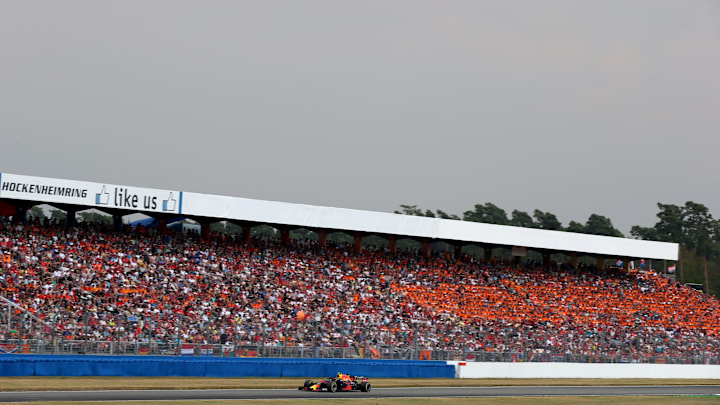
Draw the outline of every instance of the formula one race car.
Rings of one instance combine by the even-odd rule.
[[[309,391],[324,391],[328,392],[347,391],[352,391],[371,392],[371,385],[366,377],[360,376],[353,376],[339,372],[336,376],[317,381],[310,380],[306,380],[303,386],[297,388],[300,390]]]

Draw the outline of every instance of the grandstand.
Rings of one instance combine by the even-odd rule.
[[[507,361],[645,362],[718,363],[719,305],[715,298],[651,272],[627,267],[632,259],[677,260],[678,245],[672,244],[360,211],[54,179],[2,174],[0,180],[0,242],[3,315],[0,320],[0,338],[3,350],[35,353],[170,354],[283,357],[343,357]],[[41,203],[50,204],[70,213],[68,222],[26,220],[26,209]],[[74,213],[89,208],[102,210],[115,217],[113,225],[74,223]],[[236,238],[209,232],[210,223],[226,219],[241,225],[242,231]],[[155,218],[158,227],[125,226],[121,216],[139,211]],[[172,231],[166,224],[179,216],[200,222],[200,234]],[[279,229],[279,238],[252,237],[250,227],[265,223]],[[331,230],[351,233],[355,242],[348,246],[333,243],[326,238]],[[421,241],[420,253],[398,251],[397,240],[409,237]],[[317,240],[290,240],[289,231],[295,228],[313,229],[318,234]],[[376,234],[388,239],[387,249],[363,247],[362,238]],[[519,254],[509,261],[491,256],[493,247],[506,247]],[[462,246],[471,244],[485,248],[483,258],[463,256]],[[448,252],[431,251],[429,242],[441,240],[456,248]],[[550,262],[551,252],[563,252],[572,259],[565,263]],[[536,262],[519,256],[527,250],[539,251],[544,259]],[[578,263],[580,254],[597,258],[595,265]],[[622,268],[604,265],[617,259],[623,262]]]

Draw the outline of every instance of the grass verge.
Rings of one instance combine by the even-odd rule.
[[[303,383],[306,378],[206,378],[184,377],[0,377],[0,391],[52,391],[75,390],[139,390],[162,389],[248,389],[295,388]],[[443,387],[454,386],[458,387],[477,386],[597,386],[622,385],[718,385],[720,381],[707,379],[530,379],[414,379],[370,378],[374,388],[413,387]]]
[[[654,405],[693,405],[718,404],[718,397],[696,396],[633,396],[631,397],[514,397],[492,398],[433,398],[361,399],[326,399],[288,400],[265,400],[181,401],[173,401],[173,403],[184,404],[227,405],[282,405],[301,404],[312,405],[316,404],[329,405],[340,405],[344,404],[355,405],[463,405],[473,404],[504,405],[516,404],[525,405],[542,405],[551,404],[570,405],[574,404],[585,405],[625,404]],[[154,405],[167,405],[167,401],[113,402],[111,404]],[[109,402],[82,402],[83,405],[107,405]],[[49,405],[49,402],[32,402],[25,405]],[[55,402],[51,404],[74,405],[79,404],[72,402]]]

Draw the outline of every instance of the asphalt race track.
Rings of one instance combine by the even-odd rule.
[[[319,398],[416,398],[447,397],[511,397],[534,396],[623,396],[644,395],[648,396],[663,395],[720,395],[720,385],[708,385],[680,386],[524,386],[478,387],[376,388],[371,393],[351,392],[328,393],[324,392],[306,392],[295,389],[238,389],[216,390],[124,390],[102,391],[44,391],[22,392],[0,392],[0,402],[61,401],[109,401],[204,400],[257,399],[296,399]]]

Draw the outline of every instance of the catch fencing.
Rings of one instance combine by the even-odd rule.
[[[103,341],[70,340],[58,339],[49,340],[35,339],[7,339],[0,341],[0,354],[91,355],[129,356],[136,355],[202,357],[226,358],[230,357],[253,358],[339,359],[409,360],[483,362],[547,362],[570,363],[639,363],[662,364],[720,364],[720,358],[707,356],[688,356],[680,357],[657,354],[643,356],[596,354],[539,353],[531,351],[521,352],[481,352],[461,350],[430,350],[412,346],[406,347],[387,345],[357,346],[344,347],[338,346],[290,346],[192,343],[124,341],[113,340]]]

